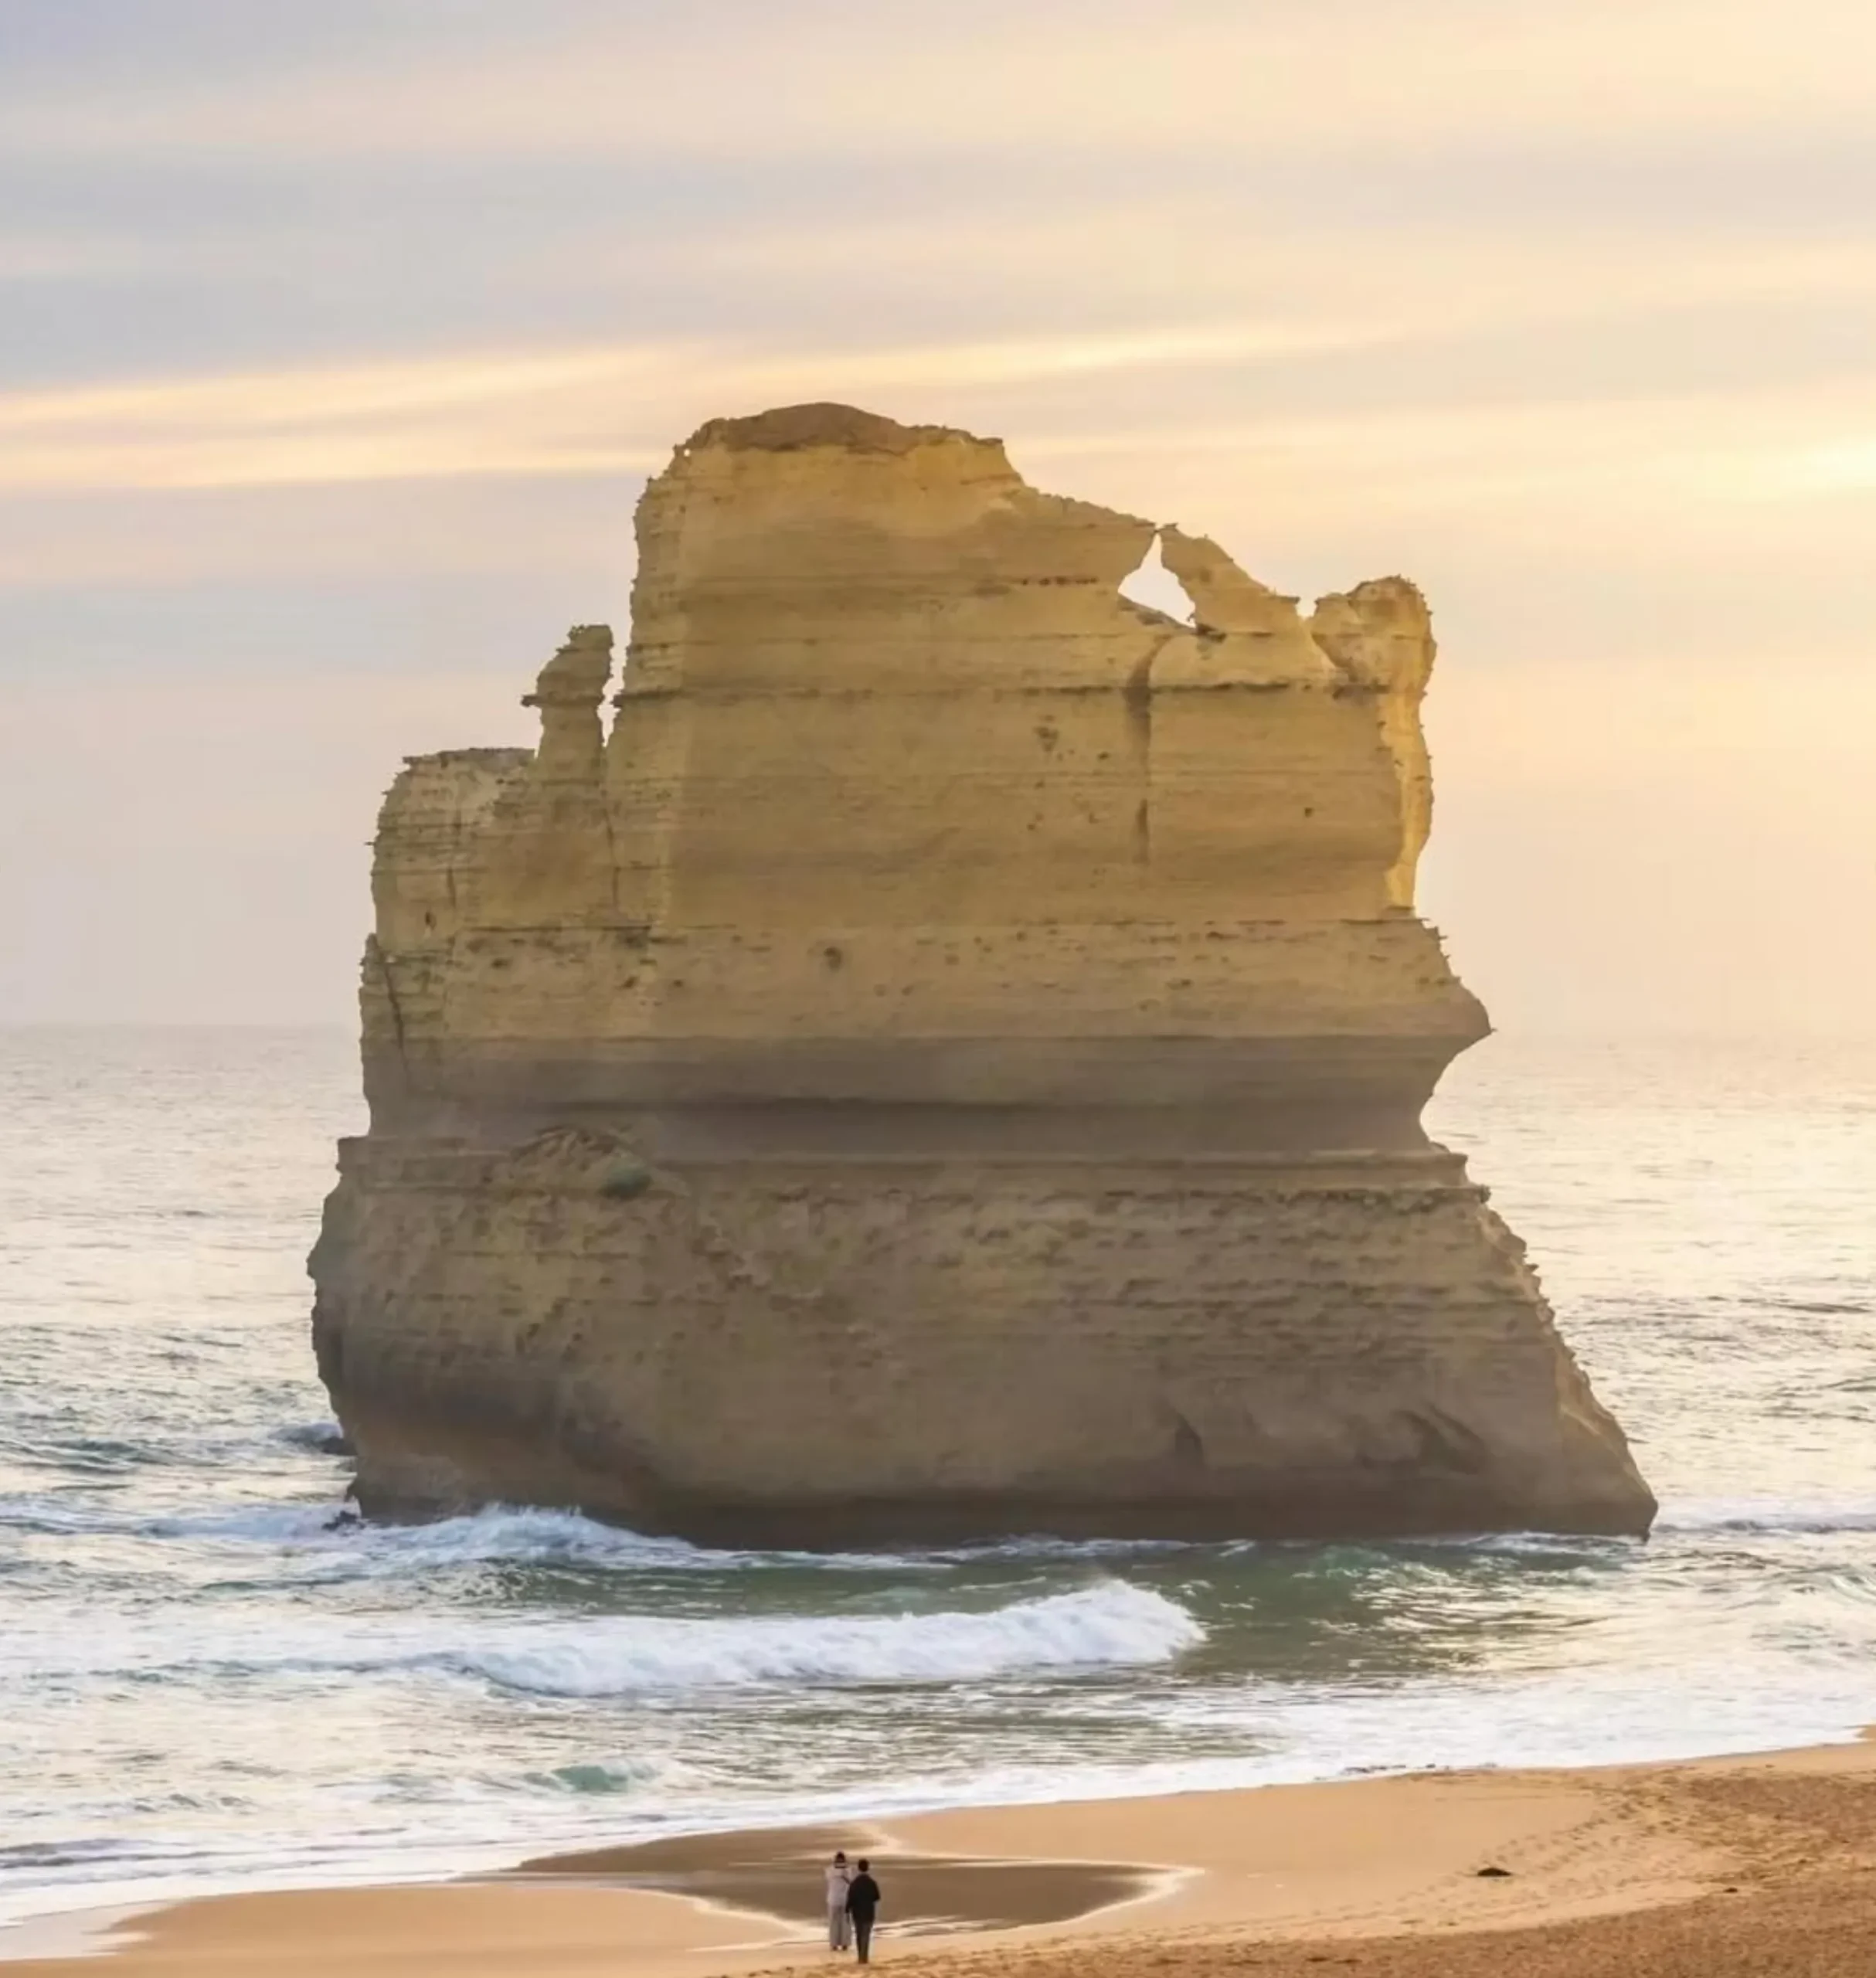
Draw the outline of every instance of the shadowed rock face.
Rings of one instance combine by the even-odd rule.
[[[643,497],[631,642],[609,734],[610,631],[579,627],[539,676],[540,746],[413,758],[382,809],[362,994],[369,1135],[347,1143],[314,1259],[315,1344],[371,1510],[404,1514],[497,1500],[573,1506],[705,1540],[831,1545],[997,1534],[1367,1535],[1507,1528],[1640,1532],[1654,1508],[1624,1443],[1560,1342],[1522,1248],[1419,1116],[1444,1065],[1487,1028],[1412,901],[1432,800],[1418,709],[1434,651],[1425,603],[1404,579],[1365,583],[1303,615],[1205,539],[1028,488],[994,441],[828,406],[707,424]],[[1156,537],[1195,606],[1189,627],[1119,595]]]

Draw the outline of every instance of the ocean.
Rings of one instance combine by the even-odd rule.
[[[1516,1538],[1389,1545],[1005,1545],[906,1557],[715,1552],[524,1508],[407,1528],[334,1528],[347,1473],[311,1365],[304,1269],[338,1135],[362,1126],[353,1043],[338,1032],[31,1031],[0,1037],[0,1919],[225,1888],[422,1876],[671,1831],[975,1802],[1114,1795],[1399,1769],[1664,1757],[1847,1738],[1876,1711],[1876,1047],[1552,1043],[1495,1038],[1453,1068],[1429,1114],[1528,1241],[1577,1354],[1629,1431],[1664,1511],[1648,1542]]]

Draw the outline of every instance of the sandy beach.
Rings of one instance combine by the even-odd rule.
[[[845,1830],[798,1829],[698,1837],[527,1862],[509,1874],[444,1885],[243,1895],[198,1901],[121,1920],[82,1958],[13,1961],[19,1978],[84,1971],[127,1978],[199,1973],[405,1978],[431,1973],[693,1978],[827,1964],[818,1912],[818,1864],[834,1844],[872,1855],[887,1905],[875,1961],[957,1978],[1140,1978],[1154,1971],[1295,1973],[1341,1967],[1378,1978],[1514,1972],[1537,1978],[1853,1973],[1876,1967],[1876,1747],[1868,1743],[1743,1758],[1575,1772],[1447,1773],[1159,1798],[947,1812]]]

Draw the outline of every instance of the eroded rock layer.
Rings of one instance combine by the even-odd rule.
[[[1307,1535],[1510,1528],[1640,1531],[1653,1508],[1622,1438],[1562,1344],[1521,1246],[1419,1116],[1443,1067],[1487,1027],[1412,903],[1432,799],[1418,711],[1434,651],[1425,603],[1403,579],[1364,583],[1303,613],[1203,539],[1027,487],[995,442],[829,406],[710,423],[679,450],[641,502],[632,640],[607,732],[611,634],[579,627],[538,680],[540,746],[413,759],[382,814],[362,999],[370,1133],[347,1144],[313,1265],[318,1362],[356,1453],[365,1507],[401,1513],[495,1500],[569,1505],[704,1539],[827,1545],[1011,1533]],[[1120,594],[1155,539],[1195,606],[1188,626]]]

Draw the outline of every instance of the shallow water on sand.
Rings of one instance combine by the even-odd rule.
[[[422,1873],[685,1828],[985,1800],[1059,1797],[1429,1766],[1669,1755],[1845,1736],[1876,1711],[1876,1048],[1487,1044],[1449,1075],[1429,1124],[1466,1152],[1534,1253],[1577,1354],[1630,1431],[1664,1510],[1649,1543],[1517,1539],[1392,1546],[1065,1546],[1036,1543],[907,1557],[710,1553],[539,1511],[494,1511],[417,1529],[331,1529],[345,1479],[310,1359],[304,1267],[338,1134],[360,1125],[353,1046],[338,1033],[16,1031],[0,1046],[0,1916],[215,1886]]]

